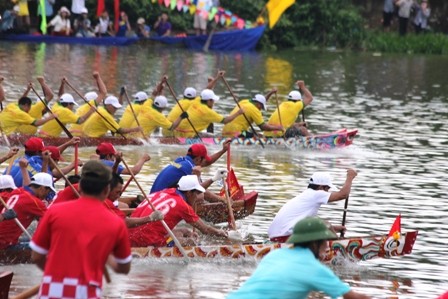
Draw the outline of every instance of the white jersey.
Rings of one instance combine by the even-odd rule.
[[[316,216],[321,205],[328,203],[331,193],[321,190],[314,190],[309,188],[285,204],[279,211],[275,217],[268,230],[269,238],[288,236],[292,234],[293,228],[298,221],[306,217]]]

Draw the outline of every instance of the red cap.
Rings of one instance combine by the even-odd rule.
[[[40,152],[43,150],[44,146],[43,140],[39,138],[35,137],[30,137],[32,138],[28,139],[24,145],[26,151],[35,152]]]
[[[99,155],[113,155],[117,153],[115,148],[114,147],[111,143],[110,143],[105,142],[101,143],[97,146],[96,153]]]
[[[195,157],[202,157],[206,159],[207,161],[211,161],[211,158],[207,155],[207,151],[206,147],[202,144],[193,144],[188,150],[188,154],[189,154]]]
[[[43,148],[43,151],[50,151],[51,155],[51,158],[55,161],[63,161],[63,159],[60,152],[58,147],[54,146],[47,146]]]

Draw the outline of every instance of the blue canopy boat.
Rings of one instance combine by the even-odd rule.
[[[215,51],[249,51],[254,50],[265,29],[265,25],[247,29],[239,29],[215,32],[212,35],[208,49]],[[190,36],[174,37],[170,36],[164,37],[150,37],[149,40],[155,41],[170,45],[177,44],[183,45],[189,49],[196,50],[203,50],[206,43],[210,35],[200,35],[198,36]]]
[[[137,37],[68,37],[44,35],[18,34],[9,34],[5,35],[0,35],[0,40],[13,41],[21,42],[44,43],[78,44],[105,46],[120,46],[129,45],[137,42],[140,39]]]

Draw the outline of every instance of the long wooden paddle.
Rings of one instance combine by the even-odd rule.
[[[32,237],[30,233],[27,230],[22,224],[19,219],[15,218],[14,219],[14,220],[21,230],[31,239]],[[0,200],[2,204],[5,208],[5,209],[9,209],[9,207],[6,202],[5,202],[1,196],[0,195]]]
[[[253,132],[254,136],[256,136],[256,137],[263,148],[265,148],[264,144],[258,134],[255,130],[251,123],[244,112],[242,114]],[[230,86],[224,76],[221,76],[222,79],[228,89],[234,100],[239,109],[242,109],[235,94],[233,92]]]
[[[49,107],[44,99],[43,100],[32,85],[31,84],[31,89],[36,95],[39,99],[44,105],[47,110],[54,116],[54,118],[59,125],[67,135],[69,138],[73,138],[73,136],[71,133],[59,119],[52,111]]]
[[[185,111],[181,105],[180,104],[176,96],[174,91],[168,81],[168,79],[165,75],[164,79],[166,84],[177,104],[180,108],[183,114]],[[195,127],[189,118],[188,117],[186,118],[190,125],[201,142],[202,143],[203,143],[202,139],[199,134]]]
[[[346,200],[345,200],[343,216],[342,221],[342,226],[345,226],[346,220],[347,211],[348,207],[349,196],[347,196]],[[343,238],[345,233],[343,230],[340,233],[340,237]]]
[[[37,284],[31,288],[11,298],[12,299],[26,299],[30,298],[34,296],[38,293],[40,288],[40,284]]]
[[[188,256],[185,250],[180,243],[177,238],[172,231],[168,226],[164,220],[160,220],[165,229],[173,240],[177,247],[184,257],[184,258],[188,259]],[[157,211],[152,203],[148,198],[145,191],[143,189],[140,184],[135,177],[134,173],[133,172],[128,165],[124,159],[122,159],[122,161],[126,168],[137,185],[139,189],[143,195],[153,211]]]
[[[223,178],[222,181],[223,186],[226,199],[227,203],[228,211],[229,215],[228,219],[229,229],[232,230],[236,230],[236,226],[235,219],[232,207],[232,205],[229,193],[228,186],[228,185],[225,178]]]
[[[203,50],[204,52],[208,52],[213,36],[216,29],[216,22],[213,22],[212,27],[212,29],[210,33],[207,38],[206,43],[204,45]]]
[[[72,86],[68,80],[65,80],[65,82],[80,98],[84,100],[85,103],[89,105],[89,107],[94,108],[95,112],[113,128],[114,132],[119,134],[124,138],[122,139],[127,139],[125,135],[123,133],[119,132],[117,128],[115,128],[115,126],[100,113],[96,107],[91,105],[87,99],[75,88]]]
[[[276,106],[278,114],[280,124],[283,129],[283,138],[286,142],[285,130],[284,130],[281,116],[281,112],[280,111],[278,98],[277,91],[275,93]]]
[[[128,95],[127,90],[128,89],[124,88],[124,92],[126,100],[130,108],[134,118],[138,127],[141,127],[140,123],[138,119],[132,104],[130,100]],[[141,133],[144,140],[147,140],[146,136],[144,134],[142,130]]]

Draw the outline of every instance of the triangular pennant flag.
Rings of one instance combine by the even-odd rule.
[[[189,9],[190,11],[190,13],[191,15],[195,14],[196,10],[196,6],[194,4],[192,5],[191,5]]]
[[[216,14],[218,10],[216,9],[218,8],[214,7],[210,10],[209,16],[209,20],[212,20]]]
[[[169,7],[171,0],[164,0],[164,5],[167,7]]]
[[[400,238],[401,234],[401,214],[399,214],[396,218],[392,226],[388,235],[388,237],[392,237],[396,240],[398,240]]]
[[[170,9],[173,10],[175,9],[177,4],[177,0],[171,0],[170,5]]]
[[[183,5],[183,12],[185,13],[189,11],[189,6],[187,5]]]
[[[178,0],[177,3],[177,10],[180,11],[182,10],[183,4],[183,0]]]
[[[158,0],[158,4],[161,5],[163,4],[164,0]]]

